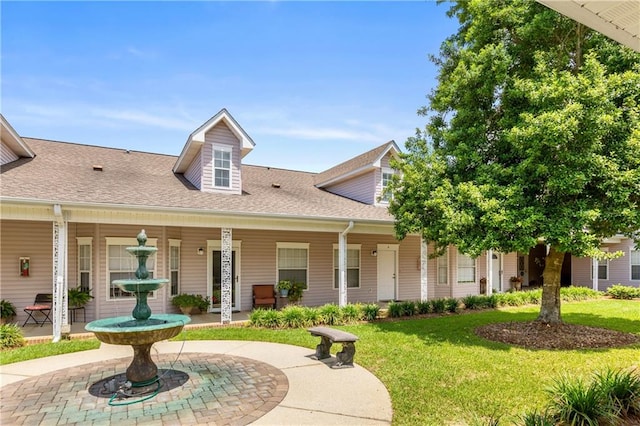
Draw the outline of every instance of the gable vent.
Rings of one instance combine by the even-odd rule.
[[[278,183],[273,183],[270,185],[274,188],[279,188],[282,186]]]
[[[103,171],[103,166],[101,165],[93,165],[93,170],[96,171]]]

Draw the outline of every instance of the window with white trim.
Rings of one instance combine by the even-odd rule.
[[[308,265],[309,243],[291,243],[277,242],[277,267],[278,281],[285,280],[303,284],[304,289],[308,289]]]
[[[448,285],[448,275],[449,263],[448,248],[443,254],[437,258],[437,285],[445,286]]]
[[[170,295],[173,296],[178,295],[180,291],[179,278],[180,280],[180,256],[181,240],[169,239],[169,262],[170,290]]]
[[[360,288],[360,270],[361,248],[361,244],[348,244],[347,247],[346,272],[346,278],[347,288]],[[339,267],[339,248],[338,244],[334,244],[334,254],[333,258],[334,266],[334,289],[338,289],[340,280],[339,276],[340,272]]]
[[[476,264],[475,259],[469,256],[458,251],[457,262],[458,277],[457,281],[462,284],[471,283],[475,283],[476,275]]]
[[[90,292],[92,289],[92,237],[77,237],[78,257],[77,263],[78,269],[77,285],[83,292]]]
[[[391,200],[392,196],[391,192],[387,190],[392,181],[394,173],[391,169],[382,169],[381,188],[381,202],[388,202]]]
[[[638,250],[631,250],[630,253],[631,275],[631,280],[640,280],[640,251]]]
[[[125,292],[113,284],[113,280],[124,279],[136,279],[135,272],[138,267],[138,262],[135,256],[126,251],[127,247],[137,246],[139,242],[134,238],[129,238],[107,237],[107,300],[110,300],[136,297],[131,293]],[[148,257],[146,264],[147,269],[149,273],[149,278],[155,277],[155,254]],[[157,246],[157,239],[148,238],[147,241],[147,246]],[[149,297],[154,297],[156,292],[152,292]]]
[[[214,187],[227,188],[231,188],[231,156],[232,152],[230,147],[218,146],[213,146],[213,181]]]

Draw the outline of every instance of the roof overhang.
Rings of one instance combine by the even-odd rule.
[[[173,169],[174,173],[184,173],[198,153],[205,142],[206,133],[222,121],[240,141],[241,151],[241,158],[243,158],[254,148],[255,144],[251,138],[237,122],[226,109],[223,109],[215,115],[193,132],[190,135]]]
[[[640,53],[640,0],[536,0],[540,3],[562,14],[597,31]]]
[[[2,114],[0,114],[1,130],[0,135],[2,143],[9,147],[18,157],[27,157],[31,158],[35,157],[35,154],[8,122]]]

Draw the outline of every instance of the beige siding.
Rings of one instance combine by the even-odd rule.
[[[332,193],[367,204],[375,204],[376,184],[377,171],[371,171],[338,184],[327,187],[326,190]]]
[[[201,183],[202,175],[202,150],[194,159],[184,174],[185,178],[197,188],[200,189],[202,188],[202,181]]]
[[[400,243],[399,254],[399,287],[398,296],[400,300],[420,300],[421,280],[421,254],[420,250],[421,244],[420,238],[415,236],[408,236]],[[390,239],[387,243],[394,243]]]
[[[52,238],[53,228],[52,222],[29,222],[28,227],[24,226],[25,222],[2,220],[0,224],[1,228],[0,249],[0,298],[7,300],[15,305],[17,313],[16,321],[22,324],[27,316],[23,311],[24,307],[33,304],[36,293],[53,293],[53,260]],[[19,257],[30,257],[30,273],[28,277],[22,277],[19,273]]]
[[[608,279],[598,279],[598,290],[605,291],[611,286],[617,284],[636,286],[640,286],[640,281],[631,279],[630,251],[633,250],[634,245],[632,240],[628,239],[624,239],[621,243],[604,245],[603,247],[608,249],[609,252],[614,252],[621,251],[624,256],[608,261]],[[592,258],[585,258],[571,257],[571,263],[572,284],[587,287],[592,287],[592,277],[591,273],[592,263]]]
[[[6,143],[0,142],[0,165],[3,165],[14,161],[20,158],[5,144]]]
[[[202,154],[202,185],[201,190],[212,192],[222,192],[240,194],[242,189],[241,176],[241,167],[240,142],[226,125],[222,121],[206,134]],[[229,189],[219,188],[214,188],[213,183],[213,145],[226,146],[232,148],[231,159],[231,186]]]

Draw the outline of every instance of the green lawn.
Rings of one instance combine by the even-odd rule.
[[[529,350],[486,341],[474,335],[473,330],[476,326],[494,322],[523,321],[535,319],[539,307],[523,307],[446,316],[427,319],[417,319],[338,327],[360,336],[355,361],[372,372],[385,384],[391,395],[394,413],[394,425],[485,424],[489,418],[501,417],[501,424],[510,424],[526,411],[542,407],[546,400],[544,390],[554,379],[566,374],[575,377],[589,377],[593,371],[607,367],[616,368],[640,367],[640,345],[615,349],[557,351],[545,350]],[[564,322],[603,327],[640,334],[640,302],[603,299],[584,302],[563,303],[562,309]],[[177,339],[203,339],[256,340],[285,343],[314,348],[319,341],[303,329],[291,330],[271,330],[247,328],[214,328],[185,331]]]

